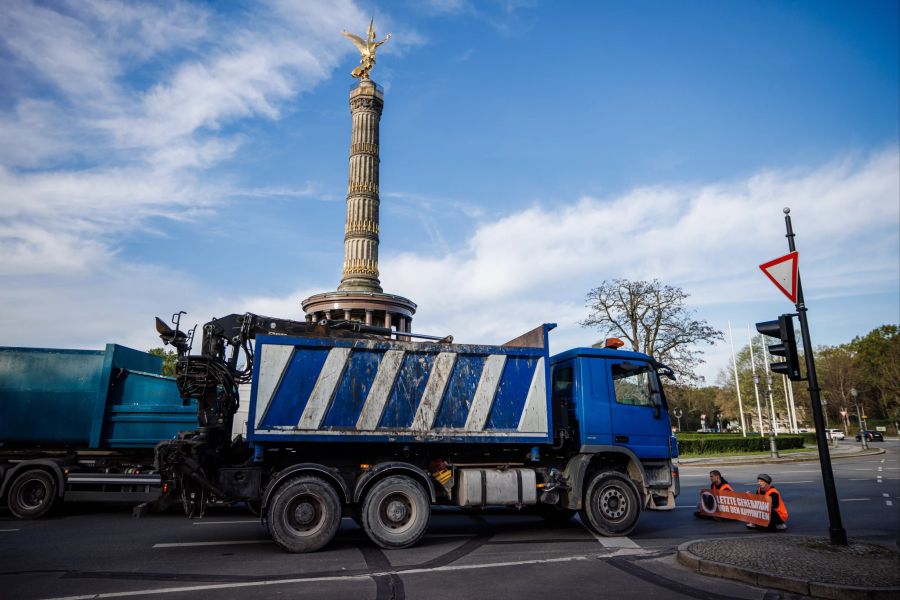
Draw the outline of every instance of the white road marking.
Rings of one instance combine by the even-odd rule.
[[[888,498],[890,498],[890,495],[887,493],[883,493],[883,497]]]
[[[191,592],[222,589],[230,589],[292,584],[331,582],[336,581],[360,581],[379,576],[416,574],[424,573],[464,571],[470,570],[559,563],[591,560],[591,556],[585,555],[577,555],[568,557],[465,565],[448,565],[439,567],[377,572],[364,575],[353,575],[269,580],[248,582],[241,582],[167,588],[153,588],[141,590],[102,593],[54,598],[48,600],[90,600],[106,598],[111,598]]]
[[[20,531],[20,529],[0,529],[0,532],[15,532]]]
[[[607,537],[598,535],[586,525],[579,518],[578,521],[603,547],[637,549],[641,547],[628,537]]]
[[[862,501],[867,501],[871,499],[869,498],[851,498],[847,499],[841,499],[839,500],[843,502]]]
[[[849,478],[848,481],[870,481],[870,479],[868,478]]]
[[[260,520],[256,519],[256,520],[227,521],[214,521],[194,522],[193,525],[213,525],[236,524],[260,524]]]
[[[207,546],[233,545],[256,544],[271,544],[275,542],[267,538],[266,540],[242,540],[222,541],[200,542],[168,543],[159,543],[152,546],[154,548],[194,547]]]
[[[809,483],[813,483],[816,481],[810,480],[805,480],[801,481],[781,481],[775,482],[780,485],[787,484],[800,484]]]
[[[893,504],[891,500],[886,500],[885,502],[887,506],[892,506]]]

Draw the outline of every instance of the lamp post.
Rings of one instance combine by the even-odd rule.
[[[677,429],[680,433],[681,429],[680,420],[683,415],[683,413],[682,409],[678,408],[676,408],[673,412],[673,413],[677,420]]]
[[[718,433],[722,433],[722,423],[721,419],[722,415],[721,411],[716,413],[717,425],[717,431]]]
[[[774,432],[774,414],[770,414],[769,432],[770,448],[771,458],[779,458]],[[771,381],[770,379],[768,389],[762,389],[765,401],[769,400]],[[753,378],[754,386],[759,390],[760,377],[754,373]]]
[[[867,449],[868,447],[866,436],[864,432],[865,430],[863,426],[862,416],[858,400],[858,392],[855,387],[850,389],[850,394],[856,406],[857,415],[860,428],[860,439],[861,445],[863,449]]]
[[[848,412],[846,408],[842,406],[840,413],[842,418],[842,422],[845,432],[844,430],[845,435],[849,435],[848,422]]]

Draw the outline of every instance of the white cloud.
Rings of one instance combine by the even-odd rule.
[[[693,186],[657,186],[636,189],[617,198],[601,199],[585,197],[561,209],[537,205],[479,225],[462,250],[427,257],[411,253],[383,256],[380,264],[384,290],[404,295],[420,304],[415,324],[419,330],[452,335],[468,341],[500,343],[546,320],[559,322],[554,349],[589,344],[602,336],[575,325],[586,313],[582,300],[587,290],[608,278],[656,279],[685,288],[701,315],[734,304],[771,299],[774,295],[756,265],[787,252],[781,207],[791,206],[807,296],[853,293],[864,280],[867,292],[897,293],[900,273],[900,154],[893,149],[862,157],[852,157],[806,171],[767,171],[742,181]],[[710,354],[717,368],[724,348],[715,348]],[[723,329],[727,323],[713,323]]]
[[[269,7],[255,7],[241,20],[225,20],[203,8],[178,1],[163,5],[136,5],[125,2],[73,2],[47,6],[29,2],[15,3],[0,12],[0,42],[7,56],[2,64],[13,101],[0,115],[0,133],[5,141],[0,152],[0,274],[61,273],[104,265],[115,257],[117,237],[143,229],[150,217],[186,219],[223,199],[246,193],[219,179],[209,183],[201,174],[231,157],[243,140],[224,128],[246,118],[277,119],[285,103],[328,77],[340,58],[354,50],[337,35],[338,23],[363,22],[364,16],[351,1],[329,3],[272,2]],[[147,72],[149,58],[159,59]]]

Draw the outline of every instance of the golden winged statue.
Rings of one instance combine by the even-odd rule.
[[[373,67],[376,61],[376,49],[391,38],[392,34],[390,32],[382,41],[376,42],[376,33],[374,27],[374,19],[372,19],[368,28],[367,39],[365,40],[354,34],[344,31],[340,32],[354,44],[361,54],[360,65],[355,68],[352,72],[352,77],[364,80],[369,80],[369,72]]]

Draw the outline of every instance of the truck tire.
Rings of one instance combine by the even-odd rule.
[[[625,474],[610,471],[596,474],[591,480],[586,489],[581,516],[583,522],[599,535],[609,537],[626,536],[637,526],[641,510],[639,493],[633,482]]]
[[[313,552],[327,545],[335,536],[341,520],[341,504],[338,495],[331,485],[319,478],[308,476],[300,476],[286,482],[275,493],[268,505],[267,516],[268,529],[273,540],[282,548],[293,553]]]
[[[370,539],[380,547],[388,549],[406,548],[418,542],[427,529],[430,518],[430,500],[426,491],[414,480],[405,476],[391,476],[377,482],[366,495],[361,510],[363,528]]]
[[[7,501],[9,508],[13,515],[21,519],[37,519],[48,513],[54,505],[57,495],[57,484],[53,474],[41,469],[31,469],[19,474],[13,482],[7,495]]]

